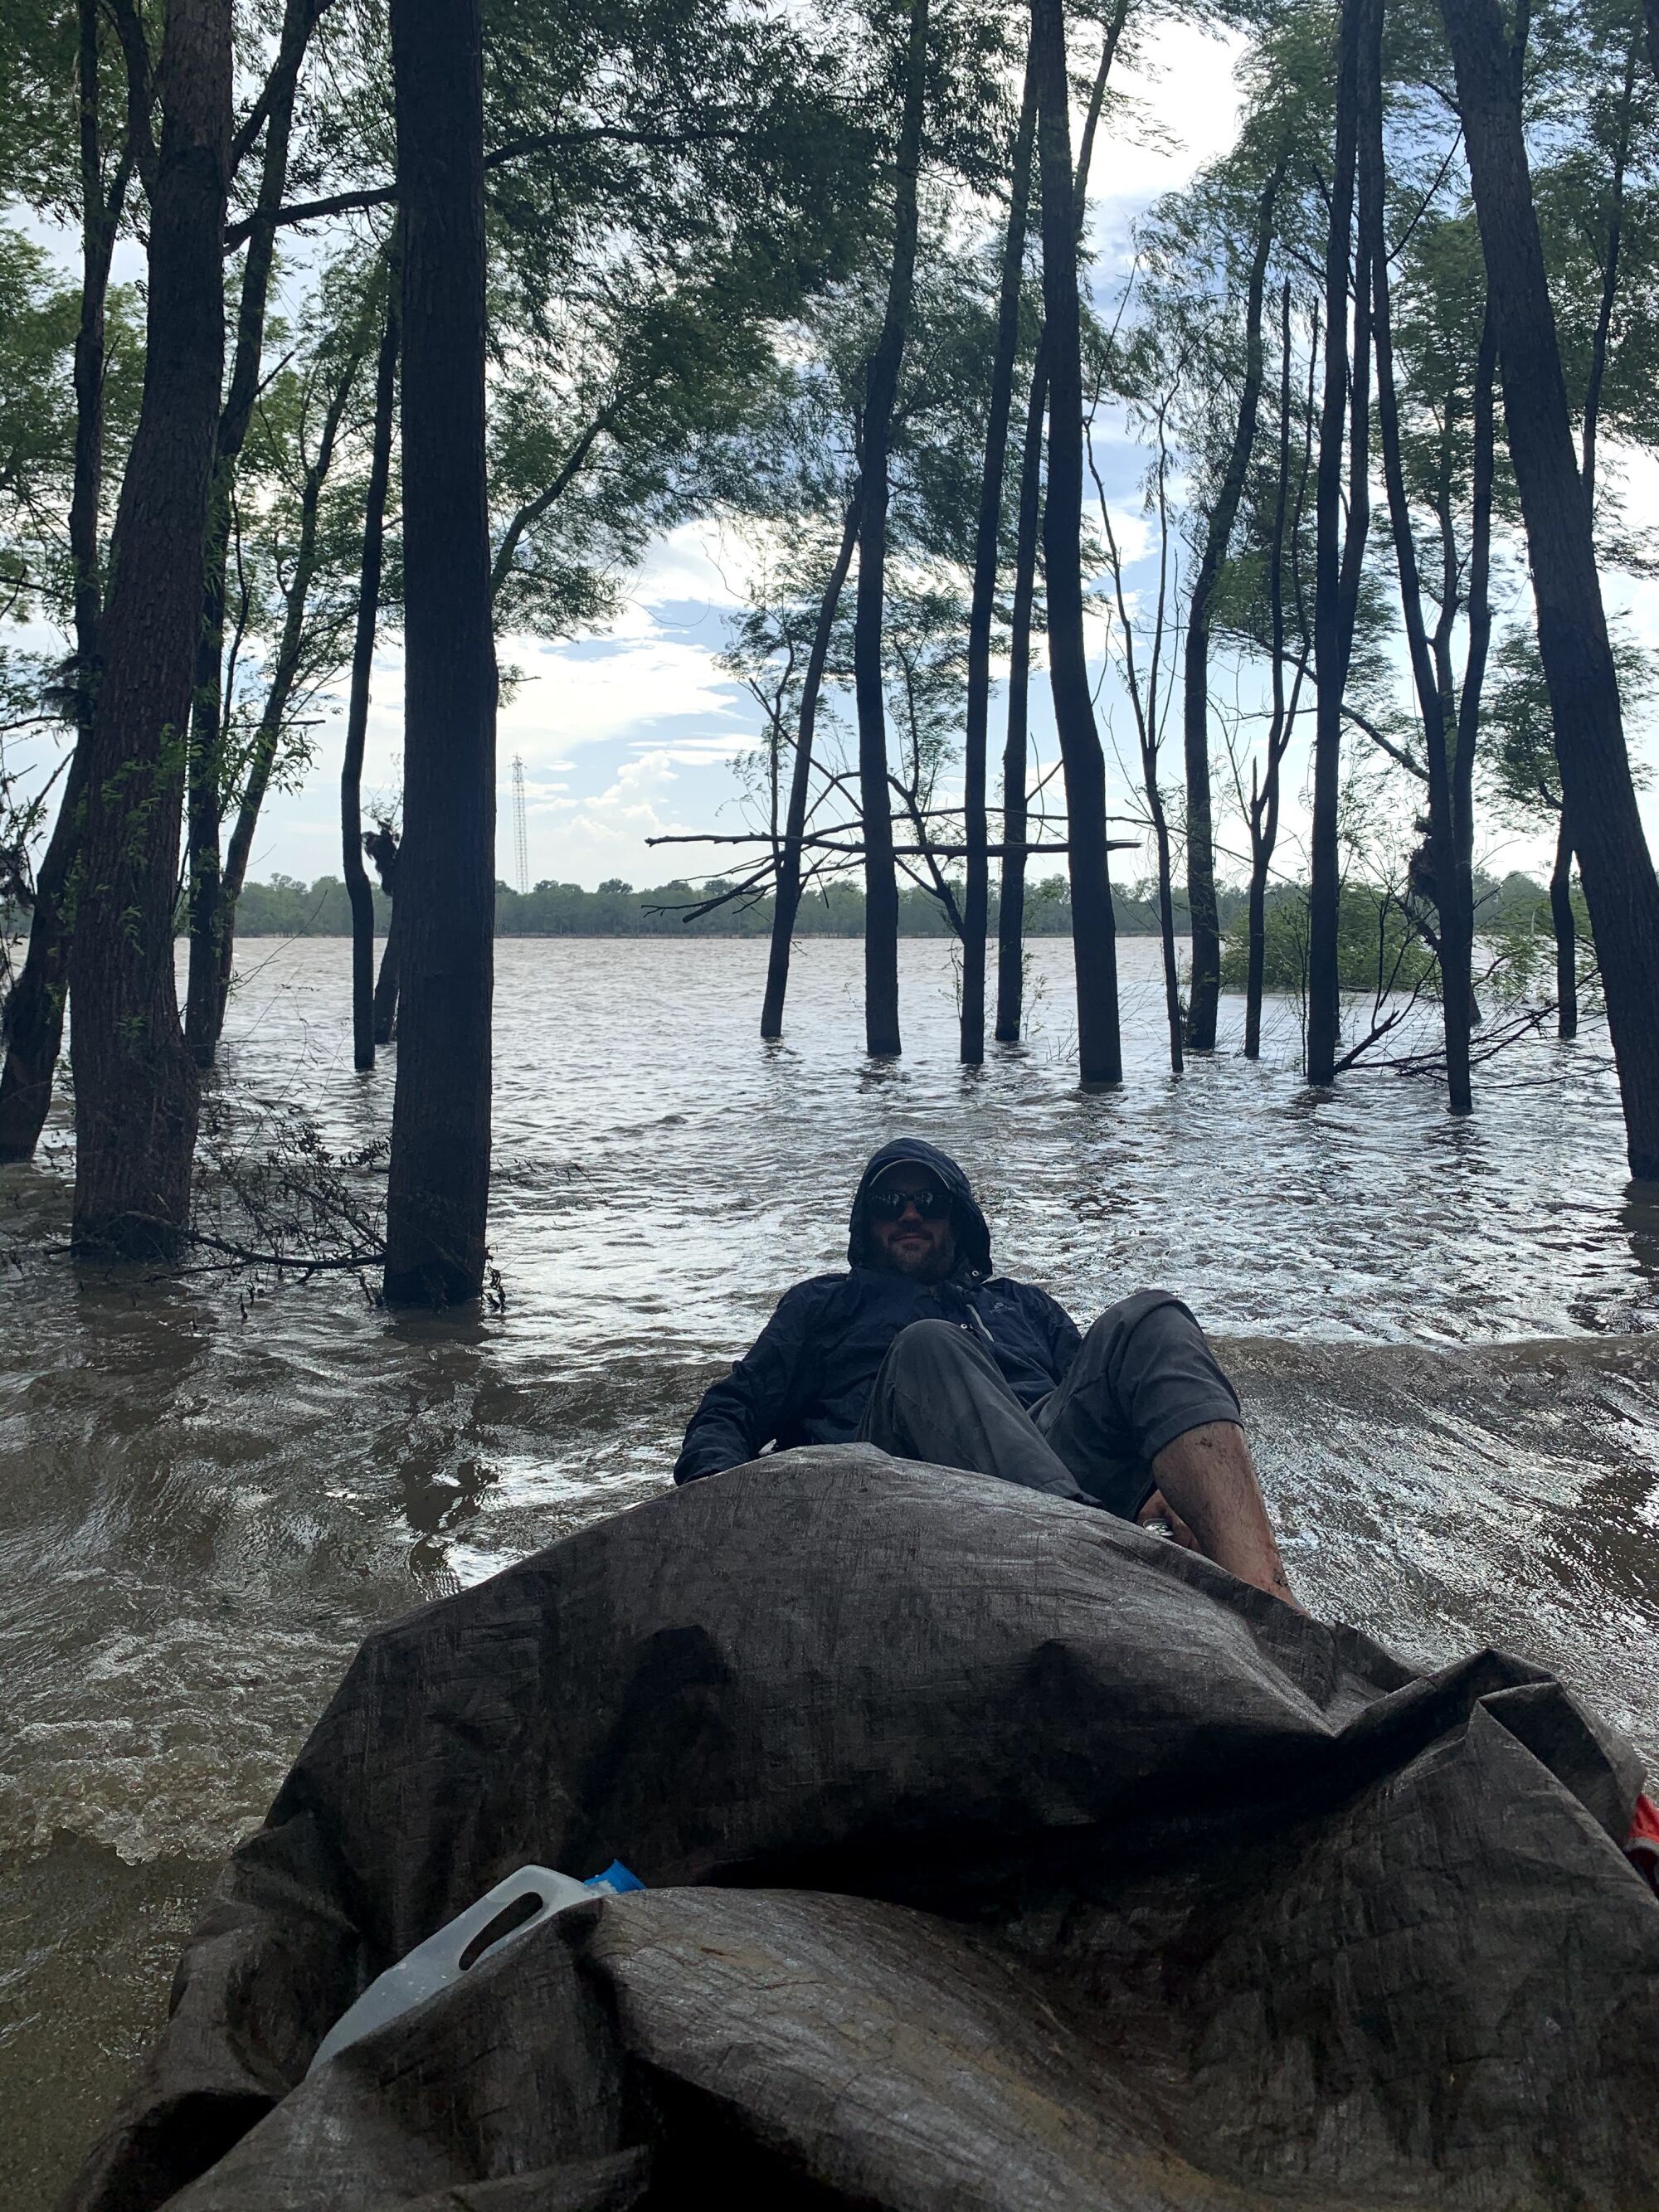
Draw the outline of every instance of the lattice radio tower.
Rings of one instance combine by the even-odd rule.
[[[516,854],[517,888],[522,895],[530,890],[527,839],[526,803],[523,762],[521,757],[514,756],[513,762],[513,779]]]

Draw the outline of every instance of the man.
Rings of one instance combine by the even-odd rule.
[[[866,1169],[852,1209],[848,1273],[816,1276],[788,1291],[750,1352],[705,1394],[689,1425],[674,1478],[682,1484],[755,1459],[764,1448],[863,1439],[896,1455],[982,1473],[1156,1524],[1245,1581],[1294,1605],[1241,1423],[1239,1401],[1188,1308],[1164,1291],[1141,1291],[1112,1306],[1084,1336],[1057,1302],[1036,1287],[992,1273],[989,1232],[963,1170],[933,1146],[903,1139],[878,1150]]]

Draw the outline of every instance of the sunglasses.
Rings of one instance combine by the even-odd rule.
[[[872,1220],[896,1223],[913,1205],[921,1218],[931,1222],[946,1218],[951,1206],[947,1194],[930,1184],[915,1191],[878,1190],[870,1194],[866,1201],[867,1212]]]

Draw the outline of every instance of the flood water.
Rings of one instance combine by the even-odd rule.
[[[948,948],[918,941],[902,948],[906,1057],[874,1066],[860,1053],[861,948],[810,939],[797,951],[787,1039],[757,1041],[763,943],[517,939],[498,945],[494,1241],[507,1311],[465,1320],[378,1312],[349,1276],[292,1284],[252,1303],[212,1273],[167,1285],[37,1256],[0,1279],[0,2100],[11,2122],[0,2206],[48,2203],[160,2018],[173,1958],[216,1863],[259,1815],[365,1632],[664,1485],[684,1420],[703,1383],[749,1341],[789,1281],[843,1261],[848,1200],[866,1152],[892,1133],[926,1134],[960,1157],[979,1186],[1002,1267],[1044,1284],[1082,1318],[1143,1284],[1179,1289],[1218,1339],[1240,1385],[1292,1575],[1314,1611],[1353,1620],[1422,1663],[1492,1640],[1554,1668],[1659,1764],[1659,1189],[1627,1183],[1616,1098],[1601,1041],[1521,1046],[1482,1080],[1476,1118],[1452,1123],[1432,1085],[1375,1073],[1316,1101],[1299,1084],[1285,1018],[1267,1063],[1238,1056],[1237,1004],[1216,1058],[1172,1080],[1164,1060],[1153,943],[1123,945],[1127,1080],[1120,1093],[1082,1095],[1068,1052],[1069,948],[1035,945],[1036,1033],[972,1074],[957,1066]],[[386,1133],[392,1072],[352,1073],[343,944],[247,943],[219,1081],[243,1143],[273,1116],[304,1109],[341,1150]],[[38,1165],[0,1171],[3,1233],[39,1247],[66,1232],[70,1166],[63,1102]]]

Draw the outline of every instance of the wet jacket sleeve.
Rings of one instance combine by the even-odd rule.
[[[752,1349],[734,1364],[730,1375],[709,1387],[692,1417],[672,1475],[678,1485],[751,1461],[776,1439],[803,1398],[810,1353],[824,1298],[824,1285],[815,1281],[798,1285],[784,1296]]]

